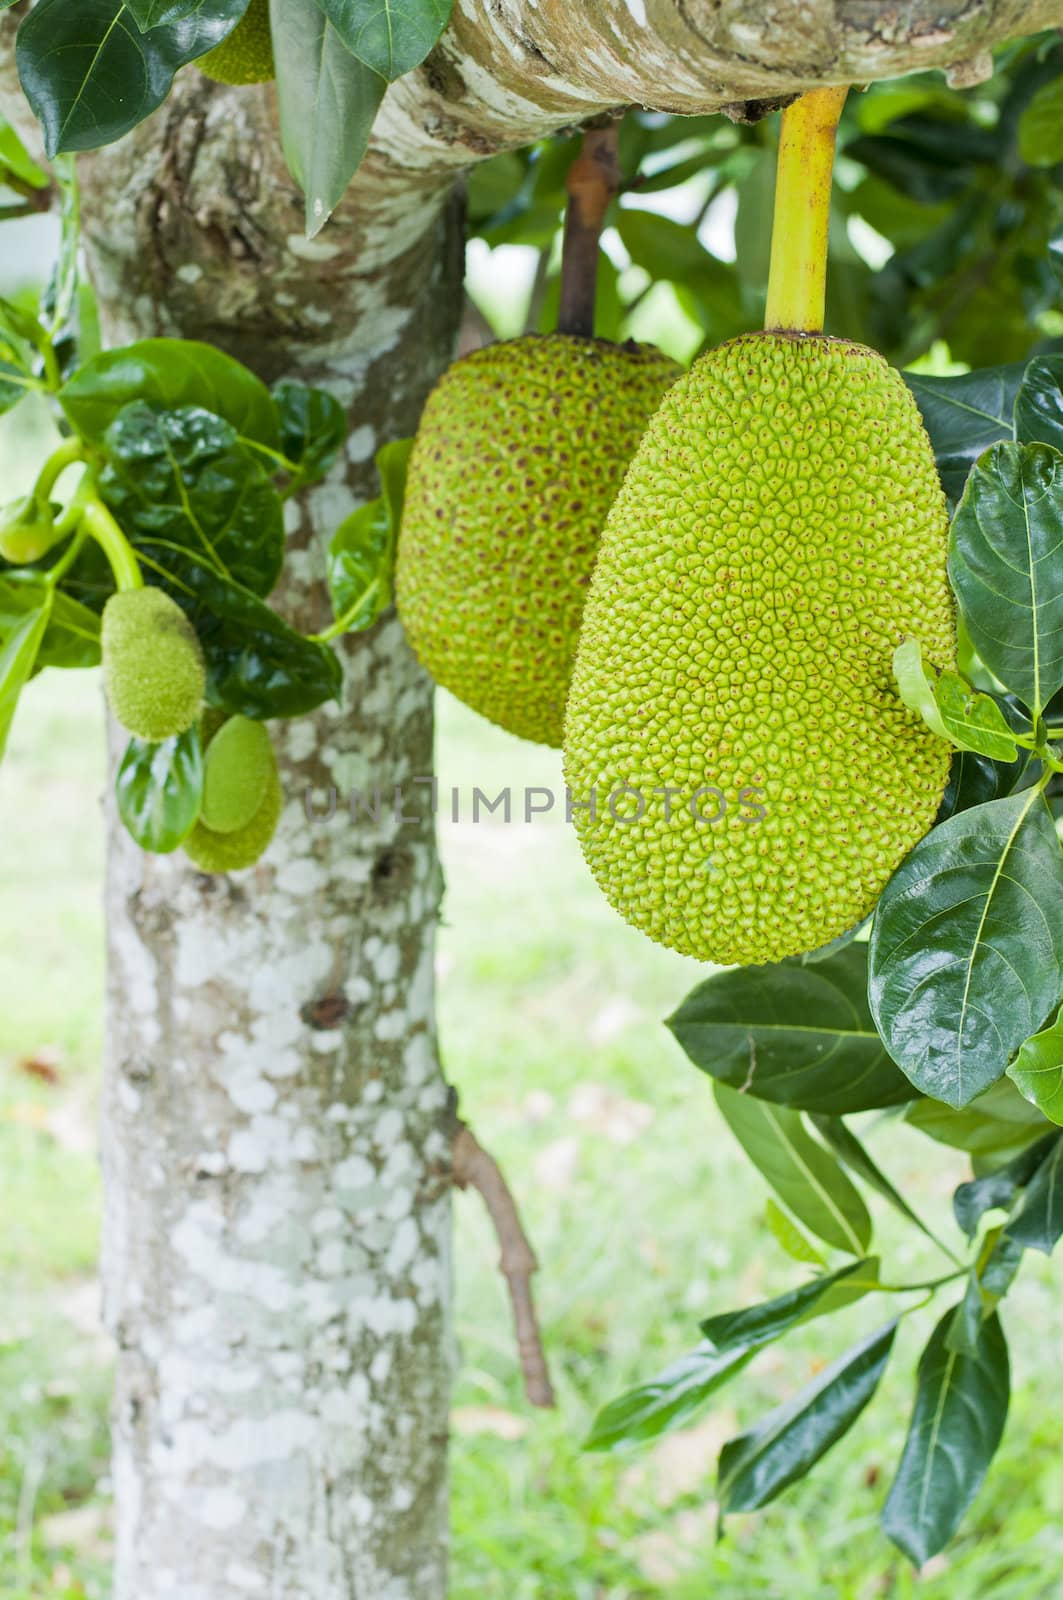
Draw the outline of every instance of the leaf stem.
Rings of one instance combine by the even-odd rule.
[[[836,133],[848,88],[832,87],[809,91],[783,111],[777,171],[771,254],[765,318],[765,329],[816,333],[822,331],[824,318],[828,230]]]
[[[34,491],[34,497],[43,511],[47,511],[50,506],[52,492],[58,479],[67,468],[86,459],[85,447],[80,437],[75,436],[62,442],[46,460],[38,476]]]

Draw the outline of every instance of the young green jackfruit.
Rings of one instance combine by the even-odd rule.
[[[107,602],[102,615],[101,644],[104,680],[110,707],[121,726],[141,738],[155,743],[184,732],[198,717],[205,686],[205,670],[202,652],[195,630],[177,604],[159,588],[150,586],[114,594]]]
[[[841,339],[772,333],[741,337],[704,356],[670,392],[647,430],[607,523],[585,613],[566,719],[565,771],[582,851],[605,895],[624,917],[662,944],[716,964],[758,964],[819,948],[866,917],[896,866],[932,824],[947,782],[951,750],[900,702],[892,674],[892,652],[907,635],[917,637],[935,666],[953,664],[956,627],[946,573],[947,513],[929,442],[908,387],[877,353]],[[594,794],[595,815],[580,807]]]
[[[33,495],[27,495],[0,508],[0,556],[16,566],[38,561],[56,541],[55,521],[50,507],[42,508]]]
[[[256,814],[277,767],[269,734],[263,723],[240,716],[233,716],[210,739],[204,763],[203,795],[200,819],[208,828],[217,833],[232,833],[247,826]]]
[[[414,652],[435,680],[484,716],[523,738],[560,745],[564,707],[586,591],[604,521],[648,418],[681,369],[655,348],[558,335],[524,337],[475,351],[448,369],[427,401],[410,461],[396,570],[396,603]]]
[[[250,0],[249,6],[240,21],[221,43],[198,59],[195,64],[202,73],[213,81],[228,85],[241,86],[271,81],[276,74],[269,19],[269,0]]]
[[[227,832],[216,832],[200,820],[183,843],[184,852],[200,870],[210,873],[225,873],[244,869],[255,864],[266,851],[274,835],[283,807],[283,792],[275,766],[267,780],[265,791],[253,816],[243,827]]]

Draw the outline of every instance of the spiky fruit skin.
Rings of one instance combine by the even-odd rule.
[[[207,827],[201,819],[183,843],[184,852],[201,871],[209,873],[225,873],[245,869],[257,863],[272,841],[283,807],[283,791],[275,767],[268,777],[265,791],[251,820],[238,830],[219,832]]]
[[[178,605],[158,587],[150,586],[111,595],[104,608],[100,634],[105,687],[112,711],[121,726],[146,741],[157,742],[184,732],[198,718],[205,687],[205,670],[202,652],[196,632]]]
[[[276,763],[268,731],[262,723],[240,716],[232,716],[211,736],[204,762],[203,798],[200,819],[214,833],[232,833],[244,828],[253,820],[276,771]]]
[[[927,659],[943,668],[955,659],[955,619],[946,573],[947,513],[931,450],[914,401],[899,374],[869,348],[823,337],[765,334],[740,337],[700,359],[666,397],[642,441],[607,523],[586,609],[566,718],[564,775],[577,803],[596,791],[597,815],[573,808],[581,848],[601,889],[625,918],[661,944],[718,964],[767,962],[819,948],[866,917],[897,864],[932,825],[948,779],[950,751],[899,699],[892,675],[892,651],[907,635],[921,639]],[[646,807],[640,821],[636,796],[616,794],[624,783],[637,789]]]
[[[248,8],[238,24],[222,42],[197,60],[195,64],[202,73],[213,81],[232,86],[241,86],[271,81],[276,75],[269,19],[269,0],[251,0]]]
[[[436,681],[490,720],[526,739],[560,746],[564,706],[586,592],[605,518],[648,418],[681,369],[656,349],[559,335],[529,336],[478,350],[451,366],[428,398],[410,461],[396,572],[396,604],[415,653]]]

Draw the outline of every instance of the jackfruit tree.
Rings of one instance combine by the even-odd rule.
[[[431,679],[510,732],[563,749],[569,808],[588,867],[611,905],[648,937],[707,963],[667,1023],[771,1197],[763,1226],[795,1266],[787,1294],[709,1316],[689,1354],[620,1397],[594,1393],[590,1451],[625,1449],[691,1421],[766,1348],[829,1312],[814,1380],[723,1444],[715,1492],[721,1519],[765,1505],[816,1468],[872,1402],[902,1325],[922,1327],[906,1444],[882,1499],[882,1532],[918,1567],[949,1543],[988,1474],[1008,1411],[1007,1293],[1031,1250],[1050,1254],[1063,1231],[1063,857],[1063,190],[1063,4],[873,7],[852,0],[723,8],[710,0],[596,0],[561,6],[404,0],[16,0],[0,17],[0,221],[58,210],[60,256],[41,296],[0,302],[0,410],[46,406],[55,436],[31,489],[0,510],[0,755],[25,685],[39,672],[100,667],[110,709],[109,1042],[104,1097],[106,1315],[116,1338],[117,1600],[269,1593],[329,1600],[441,1600],[445,1592],[450,1192],[490,1161],[458,1116],[435,1050],[431,957],[441,892],[433,836]],[[883,1118],[972,1159],[941,1217],[920,1217],[868,1147]],[[463,243],[533,251],[532,293],[496,331],[462,288]],[[526,1286],[534,1263],[507,1199],[500,1228],[530,1402],[554,1399]],[[361,829],[312,825],[312,798],[366,771],[399,801]],[[916,1272],[894,1223],[940,1262]],[[733,216],[734,252],[719,249],[710,216]],[[878,1305],[854,1344],[832,1329]]]

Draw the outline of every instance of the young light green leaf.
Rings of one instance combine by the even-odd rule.
[[[871,1220],[862,1198],[833,1157],[809,1135],[798,1112],[753,1099],[717,1082],[713,1090],[722,1115],[748,1156],[796,1218],[829,1245],[862,1257],[871,1238]]]
[[[825,1259],[772,1196],[768,1196],[765,1205],[765,1224],[786,1254],[793,1260],[820,1268],[826,1267]]]
[[[211,0],[211,5],[170,25],[142,33],[123,0],[39,0],[21,24],[16,41],[17,66],[23,89],[44,130],[47,154],[94,149],[120,138],[156,109],[167,98],[176,70],[210,50],[226,36],[246,6],[247,0]]]
[[[406,473],[413,440],[400,440],[384,446],[375,456],[382,485],[382,495],[351,514],[339,527],[330,542],[326,559],[327,580],[336,623],[345,631],[360,631],[370,626],[391,602],[395,549],[404,503]]]
[[[794,961],[718,973],[696,986],[666,1023],[696,1068],[752,1097],[807,1110],[840,1114],[902,1103],[913,1096],[911,1085],[889,1057],[876,1030],[867,1002],[867,945],[849,944],[809,966]]]
[[[893,651],[892,668],[899,695],[904,705],[920,716],[927,725],[939,738],[951,742],[938,707],[932,681],[928,676],[922,657],[922,647],[917,639],[907,638]]]
[[[40,581],[33,603],[4,635],[0,644],[0,760],[3,757],[19,697],[34,668],[41,643],[48,628],[54,592],[50,586]]]
[[[350,52],[316,0],[270,0],[270,16],[276,62],[282,148],[292,175],[304,190],[306,233],[311,239],[320,231],[339,202],[365,153],[372,125],[388,83]]]
[[[1025,371],[1023,362],[952,377],[938,377],[912,373],[902,373],[916,400],[934,450],[938,470],[947,494],[954,501],[960,498],[971,466],[986,449],[1000,441],[1013,439],[1013,408]]]
[[[986,667],[1037,716],[1063,683],[1063,588],[1058,579],[1060,549],[1063,544],[1063,454],[1044,444],[998,444],[981,457],[971,473],[951,527],[948,571],[973,643]]]
[[[116,777],[116,795],[119,814],[128,832],[142,849],[154,853],[172,853],[190,833],[199,816],[203,789],[203,761],[198,725],[179,735],[155,745],[133,737],[127,746]]]
[[[1055,78],[1038,90],[1024,110],[1019,123],[1019,151],[1024,162],[1037,167],[1051,167],[1063,160],[1063,79]]]
[[[1021,1210],[1007,1225],[1007,1237],[1023,1248],[1035,1249],[1050,1255],[1063,1232],[1063,1139],[1057,1138],[1047,1157],[1038,1168],[1026,1187]]]
[[[939,1322],[919,1362],[915,1404],[901,1461],[883,1512],[882,1530],[919,1567],[951,1539],[979,1488],[1004,1431],[1010,1387],[1007,1348],[998,1318],[994,1316],[983,1325],[974,1353],[967,1355],[948,1348],[948,1336],[957,1308],[951,1308]]]
[[[268,389],[247,367],[213,346],[192,340],[153,338],[99,354],[83,365],[68,380],[59,393],[60,403],[75,428],[94,443],[99,443],[120,411],[128,404],[137,400],[170,410],[193,405],[224,419],[243,438],[276,450],[280,445],[278,409]]]
[[[1056,355],[1034,357],[1026,368],[1021,387],[1015,401],[1015,430],[1019,442],[1039,442],[1063,450],[1063,357]]]
[[[1016,1057],[1008,1066],[1008,1075],[1026,1099],[1057,1125],[1063,1125],[1063,1007],[1052,1023],[1023,1042]]]
[[[452,7],[452,0],[318,0],[321,9],[348,50],[369,68],[389,82],[405,74],[420,64],[435,45],[447,24]]]
[[[1012,1238],[1003,1227],[989,1229],[983,1238],[977,1259],[969,1273],[964,1297],[949,1328],[947,1343],[950,1350],[969,1356],[977,1354],[983,1325],[994,1312],[1008,1292],[1018,1272],[1024,1252],[1023,1246]]]
[[[43,189],[49,187],[50,177],[29,156],[14,129],[0,117],[0,169],[4,170],[32,188]]]
[[[1014,736],[999,705],[990,695],[977,691],[955,672],[943,671],[932,688],[935,702],[947,735],[956,746],[1001,762],[1014,762],[1019,756]]]
[[[1063,990],[1063,859],[1050,812],[1038,791],[1032,789],[955,815],[921,840],[891,879],[876,909],[869,950],[869,1001],[887,1051],[920,1090],[955,1107],[965,1106],[1004,1073],[1012,1054],[1042,1021]]]
[[[895,1320],[837,1359],[788,1402],[774,1410],[755,1427],[725,1444],[720,1456],[718,1498],[722,1512],[754,1510],[765,1505],[809,1471],[853,1425],[875,1393],[889,1358],[897,1327]]]

